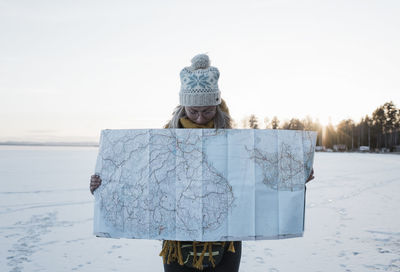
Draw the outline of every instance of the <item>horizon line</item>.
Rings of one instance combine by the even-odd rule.
[[[5,142],[0,142],[0,146],[59,146],[80,147],[99,147],[99,143],[97,142],[55,142],[57,141],[52,142],[48,141],[44,142],[36,141],[38,142],[32,141],[3,141]]]

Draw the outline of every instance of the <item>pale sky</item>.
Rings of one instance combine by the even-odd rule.
[[[0,141],[14,140],[29,141],[99,141],[101,128],[160,128],[169,119],[174,108],[178,103],[180,85],[179,73],[182,68],[190,65],[191,58],[198,53],[208,53],[212,65],[220,70],[219,87],[235,121],[239,123],[244,116],[254,113],[262,120],[267,116],[271,118],[275,115],[281,120],[293,117],[302,118],[308,115],[326,124],[330,118],[334,124],[347,117],[356,121],[384,103],[391,100],[400,108],[400,1],[377,0],[299,1],[266,0],[226,1],[82,1],[74,0],[56,1],[0,0]]]

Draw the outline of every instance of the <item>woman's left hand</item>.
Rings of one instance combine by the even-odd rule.
[[[310,174],[310,175],[306,181],[306,183],[307,183],[312,180],[314,179],[314,174],[313,176],[314,172],[314,171],[313,168]]]

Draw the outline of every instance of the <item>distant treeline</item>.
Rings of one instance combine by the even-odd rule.
[[[334,145],[345,145],[348,150],[355,150],[362,146],[369,146],[371,150],[385,148],[393,150],[396,146],[400,144],[400,109],[396,107],[392,101],[380,106],[372,112],[371,116],[367,115],[358,123],[351,119],[347,119],[343,120],[336,125],[329,123],[325,128],[320,124],[318,120],[314,121],[310,116],[303,119],[294,118],[281,122],[276,115],[272,119],[265,117],[262,126],[257,117],[253,114],[247,117],[242,120],[242,127],[247,128],[261,129],[265,128],[274,129],[305,130],[312,130],[318,132],[317,145],[332,149]]]

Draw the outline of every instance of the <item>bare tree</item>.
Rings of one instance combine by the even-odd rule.
[[[264,127],[267,129],[272,127],[269,125],[271,125],[270,120],[268,117],[265,117],[264,120]]]

